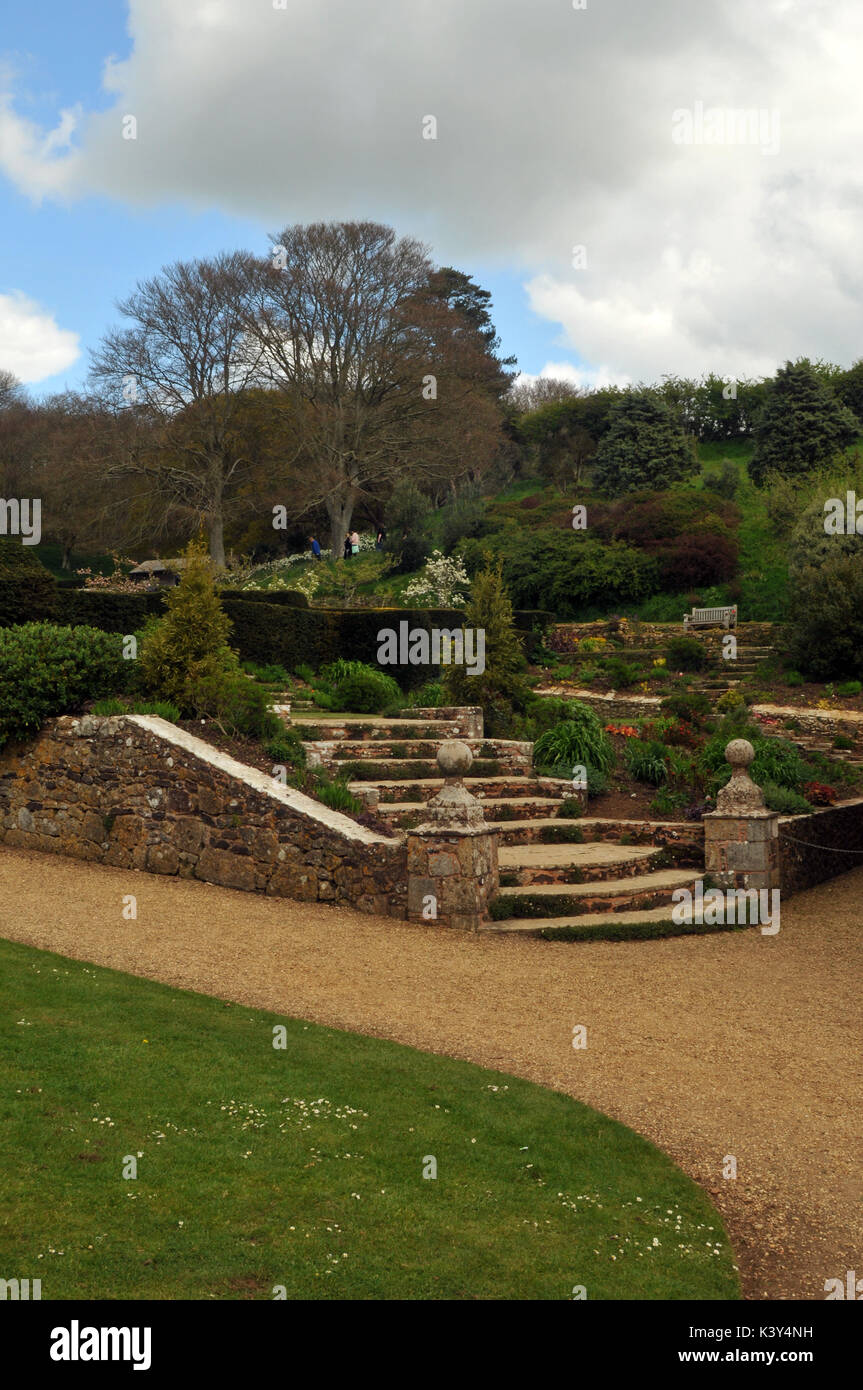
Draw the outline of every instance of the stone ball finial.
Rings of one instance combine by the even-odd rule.
[[[752,780],[747,770],[755,756],[753,745],[746,739],[733,739],[726,745],[725,756],[732,769],[731,777],[724,787],[717,792],[716,806],[719,813],[734,815],[744,815],[766,809],[762,790]]]
[[[746,739],[738,738],[730,741],[727,745],[725,751],[725,757],[727,761],[734,768],[746,768],[754,761],[755,753],[753,745]]]
[[[438,767],[445,778],[465,777],[473,764],[473,756],[468,745],[460,740],[446,740],[440,747],[437,754]]]

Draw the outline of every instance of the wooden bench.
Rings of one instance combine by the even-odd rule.
[[[707,608],[693,608],[692,613],[684,616],[683,623],[686,630],[697,627],[704,627],[721,625],[727,629],[737,627],[737,610],[736,606],[730,606]]]

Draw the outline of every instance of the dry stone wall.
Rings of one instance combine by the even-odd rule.
[[[228,887],[302,900],[349,904],[363,912],[405,917],[407,896],[406,844],[374,833],[343,815],[247,766],[161,719],[148,716],[96,717],[52,719],[34,743],[0,753],[0,841],[13,846],[58,853],[115,866],[202,880]]]

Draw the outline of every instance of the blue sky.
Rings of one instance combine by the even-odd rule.
[[[114,306],[135,284],[167,263],[237,246],[264,249],[270,227],[261,220],[214,209],[195,211],[172,199],[158,200],[153,207],[131,207],[109,196],[82,196],[70,200],[37,202],[0,174],[0,294],[22,293],[52,316],[60,328],[78,334],[81,351],[73,365],[29,385],[34,396],[85,384],[89,349],[107,328],[120,320]],[[102,67],[108,56],[126,58],[133,48],[127,29],[127,5],[119,0],[90,0],[82,7],[46,0],[37,7],[13,7],[4,17],[0,63],[11,75],[17,113],[46,129],[53,128],[62,109],[80,104],[88,110],[106,110],[113,104],[113,96],[102,89]],[[530,311],[522,273],[475,263],[465,266],[494,297],[494,312],[505,355],[516,354],[521,369],[536,374],[555,352],[556,328]],[[397,230],[411,233],[403,218]]]
[[[116,322],[115,301],[164,264],[239,246],[264,249],[269,234],[294,221],[370,218],[427,242],[437,263],[456,265],[490,290],[503,347],[528,374],[565,375],[583,385],[715,372],[729,380],[769,374],[787,357],[821,357],[848,366],[863,355],[863,205],[859,172],[859,133],[863,125],[863,11],[858,0],[650,0],[595,0],[579,11],[559,0],[279,0],[44,0],[37,6],[8,7],[0,34],[0,360],[40,392],[83,384],[89,348]],[[696,138],[680,113],[752,114],[754,122],[698,120]],[[125,112],[139,123],[135,143],[120,136]],[[429,113],[439,122],[434,142],[420,135]]]

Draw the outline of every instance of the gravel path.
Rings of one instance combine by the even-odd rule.
[[[863,868],[787,902],[775,938],[757,932],[647,942],[575,944],[490,936],[473,938],[432,927],[411,926],[316,904],[302,904],[0,847],[0,936],[197,991],[470,1060],[565,1091],[626,1123],[655,1142],[710,1191],[727,1221],[749,1298],[824,1298],[824,1280],[862,1269],[860,1159],[861,1072],[859,1059]],[[131,892],[138,897],[138,921],[121,919],[121,898]],[[587,1050],[572,1049],[572,1028],[581,1023],[589,1029]],[[737,1181],[721,1177],[725,1154],[737,1159]]]

